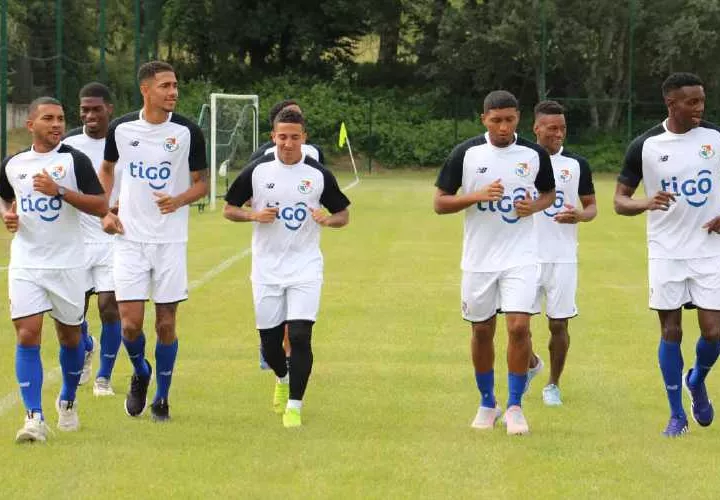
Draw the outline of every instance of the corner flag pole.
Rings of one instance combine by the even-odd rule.
[[[355,180],[343,189],[347,190],[353,187],[359,183],[359,177],[351,147],[351,145],[348,136],[346,127],[344,122],[341,122],[338,143],[338,147],[341,148],[346,144],[347,144],[348,149],[355,177]]]

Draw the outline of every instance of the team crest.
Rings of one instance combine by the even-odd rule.
[[[560,172],[560,180],[564,183],[565,183],[569,182],[572,178],[571,172],[567,169],[561,169]]]
[[[714,157],[715,156],[715,152],[710,144],[705,144],[707,145],[702,145],[699,154],[703,159],[710,159]]]
[[[520,177],[526,177],[531,174],[530,173],[530,166],[527,164],[529,163],[521,162],[516,165],[515,170],[516,175]]]
[[[169,137],[165,139],[164,146],[163,146],[165,151],[168,152],[173,152],[177,150],[179,146],[179,145],[176,138],[174,137]]]
[[[52,179],[57,182],[64,178],[67,172],[67,168],[63,165],[55,165],[49,170],[49,174]]]
[[[298,187],[298,191],[303,194],[308,194],[312,192],[313,190],[312,182],[309,180],[302,180],[299,186]]]

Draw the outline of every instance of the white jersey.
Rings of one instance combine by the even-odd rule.
[[[456,147],[444,163],[435,185],[445,193],[454,194],[461,188],[466,193],[476,191],[500,178],[505,190],[503,198],[498,201],[477,203],[465,209],[464,240],[461,267],[464,272],[494,272],[539,262],[533,230],[533,217],[519,217],[514,208],[513,202],[535,192],[551,192],[555,187],[552,168],[548,153],[538,145],[520,138],[507,147],[497,147],[492,145],[487,134],[467,140]]]
[[[659,191],[673,192],[676,198],[667,211],[657,210],[647,212],[647,229],[649,259],[691,259],[720,256],[720,235],[708,232],[703,225],[720,214],[720,197],[716,185],[720,180],[720,128],[713,124],[703,121],[700,125],[683,134],[676,134],[669,131],[665,122],[654,127],[635,139],[628,148],[623,169],[618,179],[620,183],[635,188],[643,181],[646,197],[652,197]]]
[[[83,126],[69,131],[63,140],[63,142],[86,154],[90,159],[96,172],[99,173],[104,155],[105,142],[105,138],[95,139],[86,134]],[[103,232],[101,219],[81,212],[80,218],[84,236],[86,243],[109,243],[113,241],[113,236]],[[118,196],[120,185],[119,176],[121,175],[120,170],[116,164],[115,173],[115,181],[109,201],[111,207],[117,204]]]
[[[46,153],[39,153],[32,148],[7,158],[0,169],[0,196],[7,202],[16,201],[19,227],[12,240],[11,249],[10,267],[14,269],[70,269],[84,266],[84,247],[80,221],[81,212],[58,196],[51,197],[33,190],[33,176],[45,170],[57,184],[69,190],[95,195],[104,193],[89,158],[81,152],[61,142],[55,149]]]
[[[234,181],[225,198],[228,203],[235,206],[242,206],[247,200],[252,199],[252,210],[257,211],[267,207],[276,207],[280,210],[274,223],[254,223],[252,242],[252,282],[259,284],[291,284],[322,280],[323,270],[323,258],[319,247],[321,227],[312,219],[311,211],[323,206],[333,213],[341,212],[351,204],[341,191],[333,174],[316,161],[303,155],[299,163],[292,165],[284,165],[272,155],[266,155],[246,167]]]
[[[152,124],[144,120],[141,112],[134,112],[111,122],[105,146],[104,159],[116,163],[116,169],[120,170],[119,216],[125,232],[117,238],[143,243],[163,243],[186,242],[188,237],[188,224],[189,206],[182,206],[172,214],[162,215],[156,203],[158,194],[178,195],[190,188],[190,172],[207,169],[204,137],[198,126],[182,116],[170,113],[167,120],[160,124]]]
[[[590,168],[586,159],[561,148],[559,152],[550,156],[552,164],[556,188],[556,198],[554,204],[543,211],[535,214],[535,228],[538,239],[538,254],[540,263],[577,263],[578,229],[578,224],[559,224],[554,219],[555,215],[565,210],[566,203],[582,209],[580,197],[594,194],[594,187]]]

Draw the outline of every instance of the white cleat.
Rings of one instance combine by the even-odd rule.
[[[482,430],[493,429],[496,423],[502,417],[502,411],[500,407],[491,408],[480,406],[474,419],[470,426],[473,428]]]
[[[97,344],[94,337],[90,336],[93,342],[93,349],[90,351],[85,351],[85,355],[83,368],[81,376],[80,375],[79,385],[83,385],[89,382],[91,377],[92,369],[92,359],[96,349]]]
[[[93,387],[93,394],[99,397],[112,396],[116,395],[111,385],[109,380],[103,377],[99,377],[95,379]]]
[[[513,405],[507,409],[503,418],[506,426],[508,435],[524,435],[529,433],[529,426],[523,414],[521,406]]]
[[[63,431],[76,431],[80,428],[79,417],[77,411],[77,402],[75,401],[70,402],[66,401],[62,401],[58,398],[56,401],[56,409],[58,413],[58,421],[57,428]]]
[[[26,416],[24,425],[16,434],[16,443],[35,442],[46,442],[49,430],[46,424],[42,418],[41,414],[37,413],[31,414],[29,412]]]
[[[527,379],[523,394],[527,392],[530,386],[531,381],[542,371],[544,367],[544,363],[539,356],[535,355],[537,362],[536,366],[528,369],[527,375]]]
[[[543,388],[542,397],[543,395],[543,401],[546,406],[562,406],[561,394],[558,386],[553,384],[549,384]]]

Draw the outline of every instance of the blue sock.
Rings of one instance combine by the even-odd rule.
[[[496,400],[494,394],[494,370],[490,370],[489,372],[482,373],[476,372],[475,375],[476,383],[481,396],[481,406],[489,408],[496,408]]]
[[[82,341],[75,347],[60,345],[59,357],[63,381],[60,396],[60,400],[65,401],[74,401],[76,397],[76,393],[77,389],[83,369],[85,354],[85,347]]]
[[[92,339],[89,333],[89,329],[87,321],[84,319],[81,325],[82,342],[84,346],[85,351],[89,352],[93,350],[94,344]]]
[[[154,400],[163,399],[168,399],[170,385],[172,378],[172,374],[178,350],[178,341],[177,339],[171,344],[162,344],[158,341],[156,344],[155,356],[156,362],[156,378],[157,388]]]
[[[16,357],[15,361],[16,375],[24,405],[27,411],[42,414],[41,398],[43,379],[43,372],[39,346],[31,346],[25,347],[17,344],[16,349]]]
[[[671,343],[661,339],[658,352],[659,363],[666,389],[672,417],[683,417],[686,415],[682,405],[682,379],[683,361],[682,354],[679,343]]]
[[[122,341],[125,346],[129,356],[130,360],[134,367],[135,374],[144,377],[148,377],[150,374],[145,358],[145,337],[143,332],[134,341],[130,341],[123,337]]]
[[[709,342],[701,336],[698,340],[696,346],[696,361],[688,383],[692,386],[696,386],[703,383],[710,370],[717,360],[720,353],[719,347],[720,342]]]
[[[100,352],[100,365],[96,377],[102,377],[110,380],[114,366],[122,340],[121,329],[121,321],[107,323],[103,323],[100,340],[101,347]]]
[[[518,374],[508,373],[508,386],[509,394],[507,406],[508,408],[512,406],[521,406],[522,397],[527,383],[527,373],[523,374]]]

